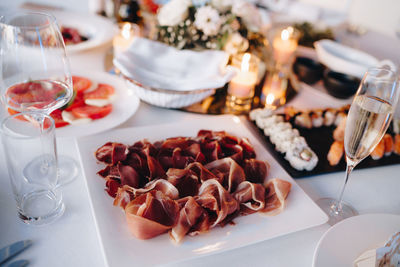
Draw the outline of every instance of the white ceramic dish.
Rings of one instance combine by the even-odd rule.
[[[92,207],[98,231],[108,266],[151,266],[186,260],[197,257],[221,252],[259,242],[322,224],[327,221],[327,216],[308,196],[272,157],[257,139],[242,123],[238,117],[229,115],[206,117],[178,123],[133,128],[119,129],[102,134],[77,139],[80,157],[89,192]],[[136,239],[129,232],[123,211],[119,208],[113,206],[113,201],[104,190],[104,180],[95,173],[104,167],[97,163],[93,155],[96,149],[109,141],[113,141],[131,144],[146,137],[150,142],[175,136],[196,136],[199,129],[223,130],[240,137],[248,137],[255,148],[258,159],[267,160],[271,166],[269,177],[278,177],[292,182],[292,190],[288,197],[287,206],[282,213],[274,217],[267,217],[257,213],[235,219],[236,225],[228,225],[222,228],[217,227],[206,234],[193,237],[185,237],[182,244],[177,246],[171,242],[168,233],[146,241]]]
[[[389,239],[391,235],[400,230],[400,215],[388,214],[366,214],[349,218],[333,226],[323,235],[318,244],[314,254],[313,267],[353,267],[353,261],[364,252],[381,246]]]
[[[64,11],[53,11],[52,13],[56,18],[58,25],[60,26],[76,28],[82,36],[84,36],[89,39],[77,44],[66,45],[67,53],[72,53],[94,48],[95,47],[99,46],[111,41],[118,30],[117,26],[115,26],[111,20],[95,15],[68,12]]]
[[[72,72],[74,75],[86,77],[97,83],[105,83],[114,86],[116,96],[112,103],[113,105],[113,111],[105,117],[100,119],[94,120],[87,124],[75,125],[70,125],[56,129],[56,137],[76,137],[89,135],[101,132],[113,128],[124,122],[128,119],[135,113],[139,106],[140,100],[126,85],[122,79],[114,75],[104,72],[80,71],[76,70]]]
[[[334,71],[343,73],[351,75],[362,78],[367,69],[374,66],[378,65],[378,60],[374,57],[368,54],[356,49],[346,46],[334,41],[330,40],[321,40],[314,43],[315,48],[318,56],[319,61]]]

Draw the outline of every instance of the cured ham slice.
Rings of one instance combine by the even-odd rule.
[[[242,146],[243,150],[243,157],[244,159],[248,159],[255,158],[256,156],[256,154],[254,148],[251,144],[249,140],[246,138],[242,138],[240,141],[239,145]]]
[[[111,177],[106,177],[106,187],[105,191],[112,197],[115,198],[120,187],[120,180],[112,177],[110,176]]]
[[[196,202],[194,198],[190,196],[190,197],[185,198],[177,202],[181,205],[183,205],[180,210],[178,219],[176,225],[172,229],[170,233],[171,238],[176,242],[179,243],[190,230],[193,226],[194,227],[203,214],[204,212],[203,208]]]
[[[96,158],[101,162],[103,162],[107,164],[116,164],[121,161],[125,160],[127,156],[129,151],[126,145],[118,143],[114,143],[108,142],[97,150],[95,153]]]
[[[215,175],[219,177],[223,176],[223,180],[222,184],[229,192],[233,192],[241,182],[245,181],[246,177],[243,169],[231,158],[222,158],[224,159],[216,160],[204,166],[209,170]]]
[[[203,182],[210,179],[217,179],[221,184],[222,180],[218,180],[222,177],[218,177],[211,172],[207,169],[200,163],[199,162],[195,162],[190,164],[185,168],[189,170],[190,170],[196,174],[199,179],[199,181]]]
[[[114,177],[119,179],[120,177],[119,171],[117,166],[107,165],[104,169],[100,170],[97,174],[98,174],[102,177],[105,178],[109,176]]]
[[[204,143],[203,145],[203,149],[204,155],[206,159],[206,162],[211,162],[221,158],[223,156],[221,147],[218,141],[210,141],[212,142]]]
[[[152,155],[151,150],[154,147],[150,146],[147,146],[143,151],[146,157],[148,172],[149,172],[148,179],[151,180],[162,177],[165,175],[165,172],[161,165]]]
[[[113,143],[112,142],[108,142],[96,150],[95,155],[96,159],[101,162],[103,162],[107,164],[111,164],[111,160],[112,148]]]
[[[140,185],[142,186],[151,180],[164,177],[165,172],[159,161],[155,158],[157,154],[157,149],[150,143],[145,140],[138,142],[128,148],[129,152],[126,158],[123,162],[123,164],[128,165],[135,169],[141,178]]]
[[[263,184],[268,172],[270,168],[270,166],[267,162],[258,160],[251,158],[253,159],[246,159],[244,163],[244,169],[245,175],[247,180],[254,183],[259,183]]]
[[[140,177],[134,168],[119,163],[116,165],[111,166],[109,165],[97,173],[106,179],[106,191],[111,197],[115,197],[117,191],[119,186],[127,185],[134,188],[138,188],[140,183]]]
[[[114,201],[114,206],[121,206],[123,209],[131,201],[137,197],[143,194],[147,193],[151,191],[160,191],[166,196],[172,199],[178,199],[179,195],[179,191],[171,183],[166,180],[162,179],[157,179],[159,180],[154,180],[146,184],[144,188],[139,188],[137,189],[126,185],[119,188]]]
[[[263,209],[265,205],[265,187],[261,184],[252,183],[247,181],[243,181],[238,187],[234,193],[233,192],[233,196],[241,206],[241,212],[245,214],[249,214]]]
[[[134,188],[138,188],[139,186],[140,181],[140,177],[138,173],[135,170],[135,169],[129,166],[118,163],[117,167],[120,175],[121,185],[126,185],[130,186]]]
[[[126,219],[130,231],[137,239],[148,239],[166,232],[174,226],[179,214],[179,206],[175,201],[167,197],[160,191],[152,191],[136,198],[127,205],[125,209]]]
[[[164,169],[173,168],[185,168],[189,164],[195,161],[205,163],[205,157],[201,151],[201,147],[199,143],[192,139],[181,137],[176,138],[170,138],[166,140],[161,144],[159,152],[157,157]]]
[[[229,215],[233,213],[238,210],[238,203],[220,183],[217,180],[211,179],[204,182],[199,189],[199,195],[195,198],[198,204],[209,211],[215,214],[215,218],[209,227],[213,227],[220,223]]]
[[[262,211],[266,215],[276,215],[283,211],[286,203],[286,199],[291,189],[291,183],[277,178],[274,178],[268,182],[266,186],[265,205],[264,209]]]
[[[180,169],[170,168],[166,173],[168,181],[177,188],[179,192],[179,196],[182,198],[188,196],[192,196],[196,195],[200,186],[199,178],[198,177],[194,172],[189,169]]]

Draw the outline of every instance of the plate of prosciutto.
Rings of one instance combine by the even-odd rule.
[[[117,32],[117,27],[110,21],[105,18],[96,15],[92,15],[62,11],[52,11],[53,15],[55,16],[63,37],[66,47],[67,52],[77,52],[93,48],[104,44],[108,42],[111,42],[114,36]]]
[[[275,160],[238,117],[230,115],[207,117],[169,124],[121,129],[110,132],[76,139],[97,228],[106,260],[109,266],[131,266],[133,261],[137,266],[150,266],[192,259],[196,257],[209,255],[252,244],[322,224],[327,221],[327,216],[296,183]]]

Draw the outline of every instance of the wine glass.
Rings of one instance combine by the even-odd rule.
[[[345,132],[344,145],[347,165],[345,179],[338,199],[324,198],[317,200],[318,205],[329,215],[329,221],[328,223],[332,225],[346,218],[353,216],[357,214],[356,210],[348,204],[342,203],[343,194],[350,174],[356,165],[369,155],[380,141],[385,133],[391,121],[399,96],[399,90],[397,87],[397,74],[391,70],[383,68],[372,68],[367,71],[362,80],[354,98],[347,117]]]
[[[8,113],[27,111],[49,114],[56,109],[66,105],[73,95],[73,89],[69,63],[66,55],[64,42],[55,18],[51,15],[39,12],[21,11],[13,11],[0,16],[0,86],[2,102],[8,107]],[[59,159],[59,184],[64,184],[75,178],[78,172],[77,164],[73,159],[64,156]],[[39,125],[43,128],[43,121],[38,121]],[[36,116],[41,119],[44,116]]]

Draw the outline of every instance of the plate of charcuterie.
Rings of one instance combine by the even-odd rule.
[[[114,36],[117,32],[117,28],[111,21],[99,16],[63,11],[53,11],[52,13],[56,18],[65,42],[67,53],[71,52],[72,53],[90,49],[102,45],[108,42],[111,42]]]
[[[141,266],[151,266],[187,260],[245,246],[322,224],[327,221],[327,216],[305,193],[275,160],[238,117],[229,115],[201,118],[168,124],[121,129],[102,134],[77,139],[81,163],[88,188],[97,228],[102,244],[106,260],[109,266],[131,266],[132,262]],[[277,212],[265,212],[265,208],[273,206],[267,200],[255,201],[248,200],[245,209],[255,207],[261,211],[242,216],[242,203],[238,191],[245,191],[244,185],[249,184],[246,166],[242,168],[237,166],[247,161],[246,156],[267,163],[264,183],[258,182],[257,187],[265,185],[265,192],[262,188],[261,198],[272,192],[276,192],[272,198],[285,199]],[[192,196],[193,189],[188,189],[194,182],[178,182],[183,173],[189,174],[190,179],[194,179],[198,185]],[[283,196],[275,186],[273,191],[267,188],[271,185],[289,185],[290,191]],[[222,202],[218,205],[210,205],[208,198],[216,192],[221,196],[214,198]],[[244,173],[246,177],[239,181],[226,178],[224,171],[236,177]],[[182,214],[193,214],[190,220],[181,220]],[[218,166],[220,162],[228,163],[230,171],[226,171],[225,167]],[[207,213],[200,216],[194,216],[198,210]],[[193,210],[187,206],[190,202],[198,208]],[[255,190],[253,196],[257,196],[260,191]],[[173,164],[185,164],[179,168]],[[154,206],[158,212],[149,209]],[[249,186],[252,191],[256,186]],[[163,218],[166,213],[169,219]],[[157,251],[157,257],[152,256]]]

